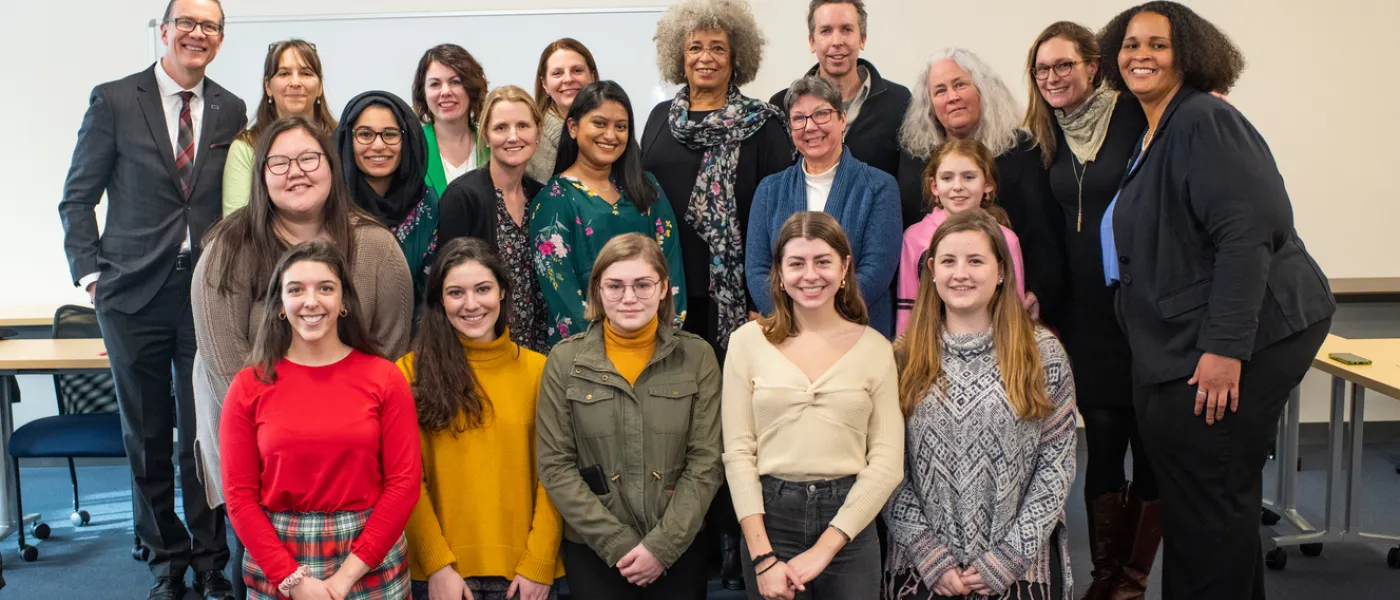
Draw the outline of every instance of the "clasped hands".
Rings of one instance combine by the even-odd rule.
[[[993,594],[992,590],[985,583],[982,576],[975,567],[960,568],[955,566],[944,573],[933,586],[933,590],[938,596],[960,597],[965,595],[974,594],[989,596]]]
[[[786,562],[773,556],[754,565],[755,572],[763,572],[757,577],[760,595],[767,600],[792,600],[797,592],[805,591],[805,584],[811,581],[821,574],[834,558],[837,550],[819,543]]]

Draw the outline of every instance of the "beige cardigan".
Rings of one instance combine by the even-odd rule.
[[[764,337],[758,321],[750,321],[731,334],[722,387],[723,461],[737,518],[764,513],[760,476],[767,475],[789,482],[832,480],[854,475],[857,480],[830,524],[852,540],[870,524],[904,476],[904,420],[898,404],[898,380],[891,345],[877,330],[867,327],[861,340],[814,382]]]
[[[217,288],[221,275],[210,263],[211,248],[206,246],[193,274],[191,297],[198,350],[194,360],[193,381],[197,424],[196,463],[211,508],[224,504],[219,457],[219,426],[225,394],[235,375],[246,366],[261,314],[261,300],[252,297],[247,286],[228,296],[219,295]],[[353,279],[367,332],[389,359],[396,359],[407,352],[412,320],[413,286],[406,261],[394,235],[379,225],[365,225],[356,229]]]

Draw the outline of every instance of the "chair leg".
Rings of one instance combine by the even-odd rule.
[[[67,460],[72,484],[73,496],[73,510],[76,514],[80,509],[78,483],[74,461],[72,457],[68,457]]]
[[[22,502],[22,487],[20,483],[21,479],[18,458],[12,458],[12,465],[15,476],[16,490],[17,530],[19,547],[22,551],[27,545],[25,539],[25,533],[24,514]]]

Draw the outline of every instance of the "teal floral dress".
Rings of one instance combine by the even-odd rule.
[[[575,333],[585,332],[589,323],[585,317],[586,292],[594,261],[605,243],[615,235],[634,232],[654,236],[666,257],[675,305],[677,328],[684,322],[686,310],[685,278],[675,216],[670,204],[653,177],[647,174],[660,195],[645,214],[624,194],[612,205],[575,178],[555,175],[534,199],[530,221],[530,234],[534,255],[533,262],[549,312],[550,346]]]

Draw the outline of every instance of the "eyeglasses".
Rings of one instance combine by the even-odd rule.
[[[353,130],[353,137],[357,143],[367,146],[373,144],[377,136],[387,145],[393,146],[399,144],[402,138],[403,134],[401,130],[394,128],[386,128],[385,130],[377,132],[367,127],[361,127]]]
[[[324,153],[311,151],[300,153],[295,159],[282,155],[269,155],[265,161],[266,168],[272,175],[285,175],[289,173],[291,165],[294,161],[303,173],[310,173],[316,171],[320,167]]]
[[[712,57],[718,58],[722,58],[728,55],[730,49],[723,47],[712,47],[708,48],[700,46],[692,46],[685,50],[686,54],[692,57],[696,57],[705,52],[710,53]]]
[[[792,130],[797,130],[806,129],[808,119],[818,125],[828,124],[836,113],[836,109],[828,108],[816,111],[811,115],[791,115],[789,118],[789,123]]]
[[[184,32],[192,32],[197,26],[201,28],[204,34],[211,36],[217,36],[221,34],[224,25],[214,22],[199,22],[193,19],[181,17],[179,18],[166,19],[165,23],[174,23],[175,28],[179,31]]]
[[[626,289],[631,288],[636,298],[643,300],[649,299],[655,295],[659,285],[658,281],[650,279],[640,279],[630,284],[625,284],[619,281],[613,280],[606,281],[601,284],[601,294],[607,301],[614,302],[621,300],[624,296]]]
[[[1031,70],[1036,80],[1046,80],[1052,68],[1057,76],[1062,77],[1067,77],[1075,66],[1082,63],[1084,61],[1068,61],[1055,64],[1053,67],[1047,66],[1038,66]]]

